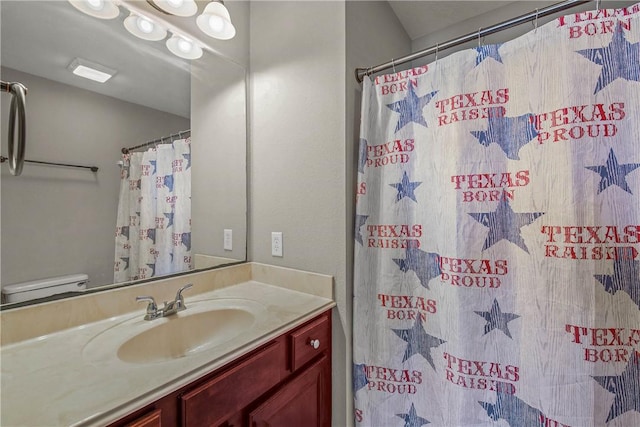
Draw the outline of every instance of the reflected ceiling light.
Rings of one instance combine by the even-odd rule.
[[[118,17],[120,11],[116,4],[115,4],[110,0],[68,0],[75,8],[88,15],[102,19],[112,19]]]
[[[197,11],[197,5],[194,0],[151,0],[153,5],[157,6],[165,12],[174,15],[179,16],[186,17],[194,15]]]
[[[143,16],[132,13],[124,20],[124,27],[132,34],[142,39],[152,41],[156,41],[164,39],[167,33],[166,30],[158,25],[152,20]]]
[[[211,37],[223,40],[227,40],[233,38],[237,32],[231,21],[230,15],[222,0],[214,0],[205,7],[203,12],[196,20],[197,26],[206,34]]]
[[[80,58],[75,58],[67,68],[76,75],[98,82],[103,83],[107,81],[117,73],[117,71],[102,65]]]
[[[187,38],[177,34],[173,34],[171,38],[167,40],[166,45],[169,50],[175,55],[185,59],[196,59],[200,58],[203,54],[203,49],[193,41]]]

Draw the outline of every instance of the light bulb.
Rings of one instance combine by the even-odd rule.
[[[195,15],[193,14],[197,13],[198,7],[194,0],[151,0],[153,4],[165,12],[172,15],[185,17]]]
[[[193,44],[189,41],[183,38],[182,38],[178,40],[178,44],[177,45],[180,50],[185,53],[187,53],[191,51],[193,46]]]
[[[167,40],[166,45],[169,50],[175,55],[185,59],[196,59],[200,58],[203,54],[203,50],[198,44],[193,42],[193,41],[179,35],[175,34]]]
[[[112,19],[119,16],[120,10],[112,0],[68,0],[71,5],[78,10],[88,15],[101,19]]]
[[[104,1],[102,0],[86,0],[88,6],[95,10],[102,10],[104,7]]]
[[[149,20],[145,18],[141,17],[140,16],[137,20],[137,25],[140,30],[144,33],[149,34],[154,30],[154,24]]]
[[[224,29],[225,23],[223,18],[217,15],[210,15],[208,23],[211,28],[214,32],[220,32]]]
[[[124,26],[130,33],[143,40],[156,41],[164,39],[166,36],[166,30],[157,24],[152,20],[146,17],[138,15],[132,12],[124,21]]]

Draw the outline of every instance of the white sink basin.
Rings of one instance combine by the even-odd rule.
[[[187,309],[171,316],[148,321],[143,320],[144,313],[126,320],[108,329],[91,339],[83,349],[83,358],[90,360],[97,361],[115,357],[126,363],[145,364],[172,361],[198,353],[224,344],[250,329],[265,316],[264,306],[252,300],[236,299],[213,299],[186,303]]]

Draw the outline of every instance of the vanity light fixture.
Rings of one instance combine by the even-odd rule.
[[[130,14],[124,21],[124,25],[127,31],[139,38],[151,41],[164,40],[169,31],[173,34],[166,42],[167,48],[175,55],[182,58],[191,60],[200,58],[203,54],[201,43],[176,33],[172,25],[160,19],[162,25],[158,24],[154,19],[147,17],[144,11],[139,12],[137,6],[129,5],[121,0],[68,0],[75,8],[88,15],[103,19],[113,19],[120,15],[120,5]],[[229,13],[221,0],[213,0],[205,8],[202,14],[196,18],[198,27],[206,34],[217,39],[228,40],[235,36],[236,30],[231,22]],[[194,0],[147,0],[147,4],[164,13],[179,16],[193,16],[197,11],[198,7]],[[73,68],[69,67],[75,74],[97,81],[103,82],[109,79],[109,71],[115,71],[99,65],[88,67],[83,64],[79,64]],[[74,63],[78,61],[88,61],[76,59]]]
[[[168,39],[166,43],[167,48],[175,55],[185,59],[198,59],[203,55],[203,51],[201,47],[195,42],[183,36],[174,33],[171,38]]]
[[[234,37],[237,31],[231,21],[230,15],[222,0],[212,0],[205,8],[201,15],[197,17],[196,22],[201,31],[202,31],[209,36],[217,39],[228,40]]]
[[[120,11],[117,5],[110,0],[68,0],[75,8],[84,13],[100,19],[112,19],[119,16]]]
[[[101,83],[105,82],[115,75],[117,71],[96,63],[80,58],[75,58],[67,68],[76,75]]]
[[[129,16],[124,21],[124,26],[130,33],[143,40],[156,41],[164,39],[167,35],[167,31],[152,20],[144,16],[131,12]]]
[[[150,0],[149,2],[152,6],[156,6],[166,13],[177,16],[186,17],[193,16],[197,11],[197,3],[193,0]]]

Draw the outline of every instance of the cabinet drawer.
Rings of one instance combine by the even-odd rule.
[[[245,360],[207,382],[181,396],[183,426],[212,426],[219,425],[232,415],[256,399],[266,391],[280,382],[282,369],[282,342],[276,341]]]
[[[155,410],[127,424],[125,427],[161,427],[161,410]]]
[[[319,318],[306,325],[302,326],[290,334],[290,352],[291,370],[295,371],[316,356],[330,348],[331,325],[330,323],[329,314],[324,314]]]

